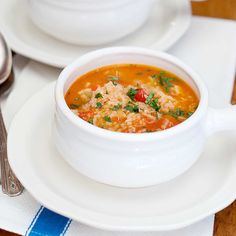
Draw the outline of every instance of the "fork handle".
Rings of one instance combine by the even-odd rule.
[[[2,113],[0,107],[0,153],[1,173],[1,179],[2,189],[3,193],[11,197],[20,195],[23,191],[23,187],[13,172],[9,164],[7,154],[7,134],[3,119]]]

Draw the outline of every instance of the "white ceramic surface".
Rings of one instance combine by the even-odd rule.
[[[108,43],[124,37],[131,33],[132,33],[142,26],[149,16],[149,14],[154,3],[153,0],[111,0],[109,1],[99,0],[99,5],[97,0],[84,1],[82,0],[61,1],[43,0],[40,1],[36,0],[28,0],[29,5],[28,10],[30,16],[35,25],[37,26],[46,33],[58,39],[69,43],[81,45],[98,45]]]
[[[207,136],[219,130],[236,129],[236,107],[226,110],[214,110],[208,108],[208,92],[200,77],[190,68],[174,57],[167,54],[146,49],[127,47],[118,47],[98,50],[87,54],[79,58],[73,63],[65,68],[58,78],[55,93],[56,102],[55,117],[55,121],[53,125],[53,135],[56,147],[65,159],[70,165],[81,173],[99,182],[120,187],[143,187],[158,184],[169,180],[181,174],[191,167],[199,157],[203,150]],[[134,134],[115,132],[100,128],[90,124],[77,116],[69,109],[64,99],[65,94],[73,82],[82,75],[94,69],[113,64],[145,64],[158,67],[171,72],[184,80],[193,88],[200,98],[199,106],[192,116],[182,123],[170,129],[157,132],[138,134]]]
[[[166,183],[147,188],[131,189],[118,188],[100,184],[81,175],[67,164],[55,149],[51,135],[51,125],[53,120],[54,98],[54,82],[32,97],[23,107],[15,117],[9,131],[8,144],[9,160],[14,171],[29,192],[42,204],[50,209],[81,222],[95,227],[112,230],[131,230],[140,231],[169,230],[184,227],[218,211],[233,201],[236,195],[235,183],[236,177],[236,169],[235,146],[236,134],[231,132],[223,133],[213,137],[208,141],[207,146],[203,154],[194,166],[187,172],[175,179]]]
[[[49,83],[51,79],[56,79],[57,77],[54,72],[58,71],[53,68],[32,61],[26,66],[27,59],[18,55],[14,57],[14,70],[16,78],[13,90],[11,91],[10,98],[7,99],[7,103],[5,103],[5,98],[1,103],[5,120],[8,124],[12,118],[11,115],[21,108],[23,100],[27,98],[38,87],[39,91],[43,85]],[[28,191],[25,191],[19,198],[9,198],[0,192],[0,228],[9,231],[22,235],[24,235],[30,223],[37,212],[41,205],[38,201],[36,201]],[[184,228],[167,232],[155,232],[157,231],[149,232],[115,232],[116,236],[142,236],[197,236],[201,235],[208,236],[212,236],[214,220],[214,214],[199,222]],[[86,225],[76,221],[72,221],[69,228],[66,233],[67,236],[74,236],[79,234],[85,236],[114,236],[114,231],[106,231]],[[44,75],[47,74],[47,77],[42,77],[42,70]],[[22,98],[20,101],[18,97]],[[5,219],[7,214],[7,220]]]
[[[41,62],[58,67],[64,67],[83,54],[92,50],[97,49],[97,47],[81,47],[64,43],[49,36],[40,30],[32,23],[27,14],[27,0],[2,0],[0,3],[0,27],[12,49],[16,52],[23,55]],[[139,46],[162,50],[166,50],[178,40],[186,31],[190,25],[191,13],[189,0],[180,0],[176,1],[170,0],[162,0],[159,4],[155,4],[151,12],[151,16],[142,28],[136,32],[125,38],[106,46]]]
[[[76,173],[77,183],[71,182],[75,172],[70,168],[67,173],[59,155],[51,160],[52,156],[42,156],[49,152],[48,145],[44,145],[45,149],[37,155],[27,155],[27,160],[23,155],[23,160],[29,163],[29,167],[41,179],[40,172],[47,173],[42,183],[45,187],[35,186],[33,178],[26,187],[35,197],[38,201],[47,203],[48,207],[69,216],[76,215],[75,219],[84,221],[90,216],[79,213],[78,205],[82,207],[86,206],[90,210],[92,225],[106,229],[125,227],[130,229],[136,223],[140,231],[147,230],[152,226],[156,229],[162,229],[169,230],[183,227],[197,221],[222,209],[235,200],[236,164],[236,136],[235,132],[223,132],[216,135],[208,140],[204,153],[194,166],[186,173],[172,181],[151,189],[149,196],[152,200],[149,205],[147,196],[141,203],[140,198],[148,195],[140,193],[137,200],[131,199],[122,207],[123,199],[115,199],[114,204],[109,200],[107,204],[105,198],[101,201],[93,196],[101,196],[103,190],[91,185],[87,186],[83,181],[83,190],[80,186],[81,181]],[[179,57],[200,73],[209,90],[209,101],[211,106],[222,108],[229,106],[234,81],[235,65],[235,51],[236,24],[231,21],[194,17],[192,26],[185,36],[171,49],[171,53]],[[57,69],[31,61],[16,80],[15,86],[6,103],[3,110],[9,124],[15,113],[21,109],[23,100],[25,101],[45,84],[49,83],[50,79],[56,80]],[[6,215],[2,213],[1,227],[23,235],[32,218],[28,215],[30,211],[36,212],[38,207],[35,201],[25,194],[14,200],[2,196],[0,203],[6,211],[16,213],[10,215],[6,223]],[[115,233],[119,235],[173,235],[213,235],[207,230],[213,226],[200,224],[196,230],[193,225],[178,231],[164,232],[143,232]],[[116,214],[116,210],[127,209],[128,218],[125,225],[117,219],[108,222],[104,228],[104,217],[102,224],[99,218],[93,219],[95,214],[101,207],[105,213]],[[136,216],[131,211],[136,208],[141,210],[141,206],[153,208],[152,215],[155,215],[155,222],[149,221],[149,227],[141,218],[139,222],[135,222]],[[71,235],[77,232],[86,235],[113,235],[115,232],[99,231],[74,222],[71,226],[74,230]],[[41,201],[41,194],[44,190],[46,196],[52,185],[54,186],[51,190],[61,198],[52,205],[45,196]],[[61,167],[52,170],[47,168],[47,162],[59,161],[62,165],[53,163],[52,167]],[[24,162],[14,166],[20,168],[17,173],[28,171],[24,166]],[[12,156],[12,162],[19,161],[20,155]],[[43,161],[40,166],[34,164],[36,159]],[[86,197],[89,201],[88,205],[77,204],[86,201]],[[67,208],[67,202],[71,202],[70,208]],[[201,232],[205,225],[207,232]],[[132,207],[127,207],[128,202],[132,203]],[[218,52],[219,57],[215,57],[215,51]],[[66,209],[65,213],[61,208],[63,205]],[[116,208],[116,201],[121,201]],[[57,177],[65,172],[65,176]],[[115,197],[115,193],[108,196]],[[45,140],[45,136],[39,139]],[[56,173],[55,179],[52,173]],[[226,38],[225,35],[232,35]],[[25,178],[29,178],[27,173]],[[201,56],[204,51],[204,57]]]

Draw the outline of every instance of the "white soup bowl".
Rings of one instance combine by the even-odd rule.
[[[57,82],[55,92],[56,105],[55,116],[55,120],[53,124],[53,137],[57,148],[66,161],[75,169],[84,175],[99,182],[120,187],[141,187],[153,185],[167,181],[174,178],[189,169],[196,161],[202,152],[208,136],[217,131],[228,129],[236,128],[236,110],[234,107],[220,110],[213,109],[208,107],[208,92],[200,77],[193,70],[176,58],[168,54],[147,49],[127,47],[121,47],[119,48],[108,48],[95,51],[82,56],[73,63],[65,68],[60,75]],[[198,95],[200,100],[198,108],[190,118],[178,125],[167,130],[150,133],[135,134],[114,132],[97,127],[88,123],[77,116],[68,108],[64,98],[65,93],[74,81],[83,74],[100,67],[115,64],[128,64],[144,64],[158,67],[173,73],[188,83]]]
[[[48,34],[58,39],[72,44],[89,45],[96,45],[108,43],[121,38],[137,30],[147,19],[152,6],[154,0],[28,0],[28,11],[31,18],[35,25]]]

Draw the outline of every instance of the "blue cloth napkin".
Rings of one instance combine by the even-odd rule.
[[[25,235],[28,236],[63,236],[66,232],[72,220],[68,218],[53,212],[41,206],[31,223]]]

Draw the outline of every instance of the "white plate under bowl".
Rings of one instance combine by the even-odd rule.
[[[185,173],[172,181],[162,184],[147,188],[133,189],[126,189],[113,187],[95,182],[81,175],[70,167],[58,153],[54,146],[51,136],[51,125],[53,121],[54,105],[54,99],[53,95],[55,83],[51,83],[27,101],[15,117],[9,130],[8,147],[9,161],[14,171],[27,190],[42,204],[52,210],[86,224],[96,227],[111,230],[129,230],[142,231],[169,230],[183,227],[202,219],[222,209],[236,199],[236,192],[235,184],[236,180],[236,133],[230,132],[221,133],[211,138],[208,142],[204,153],[193,167]]]
[[[64,67],[70,63],[76,58],[89,51],[103,47],[114,46],[138,46],[162,50],[166,50],[176,42],[186,31],[190,25],[191,15],[190,4],[189,0],[180,0],[176,1],[170,0],[161,0],[154,6],[149,19],[141,29],[130,35],[116,42],[97,47],[88,47],[72,45],[58,40],[44,33],[33,24],[30,19],[27,12],[27,0],[0,0],[0,28],[7,40],[11,48],[16,52],[32,59],[57,67]]]

